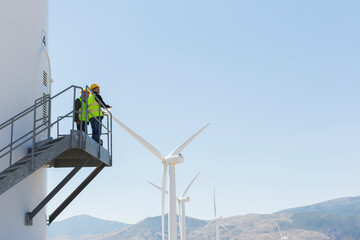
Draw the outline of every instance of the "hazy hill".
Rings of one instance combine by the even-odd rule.
[[[148,239],[161,239],[161,215],[156,217],[150,217],[143,220],[138,223],[108,234],[99,236],[99,235],[92,239],[114,240],[121,239],[133,240]],[[188,232],[191,232],[195,230],[200,229],[206,225],[207,221],[203,220],[195,219],[196,218],[186,217]],[[168,216],[166,213],[165,218],[165,225],[166,239],[167,237],[167,226]]]
[[[231,232],[221,229],[221,239],[266,240],[279,239],[280,235],[277,226],[278,223],[283,234],[292,240],[360,240],[360,197],[351,197],[332,200],[308,206],[284,210],[274,214],[253,214],[223,218],[222,222]],[[59,225],[52,225],[55,230],[49,236],[51,240],[71,240],[75,239],[84,240],[120,240],[161,239],[161,216],[147,218],[136,224],[130,225],[108,221],[97,219],[104,225],[96,224],[96,232],[93,227],[85,228],[86,222],[82,222],[76,217],[70,219],[68,228],[58,228]],[[203,220],[188,217],[187,220],[187,234],[189,240],[202,240],[215,239],[215,224],[211,224],[204,231],[200,231],[209,221]],[[165,230],[167,233],[167,214],[165,217]],[[89,216],[78,216],[85,218],[89,218]]]
[[[253,214],[248,215],[231,217],[222,219],[223,224],[232,231],[230,233],[221,228],[221,239],[246,240],[267,240],[278,239],[280,235],[277,229],[277,223],[288,223],[292,222],[291,218],[292,214],[271,214],[267,215]],[[84,240],[141,240],[146,239],[157,240],[161,240],[161,216],[147,218],[136,224],[125,227],[118,230],[100,234],[90,234],[79,237],[68,238],[59,236],[52,239],[61,240],[75,239]],[[215,224],[213,224],[208,227],[202,232],[199,231],[206,225],[208,221],[191,218],[187,218],[187,231],[189,240],[202,240],[215,239]],[[292,229],[290,228],[283,231],[283,234],[294,240],[330,240],[326,235],[316,231],[300,229]],[[167,224],[164,226],[167,233]],[[166,215],[165,222],[167,223],[167,216]]]
[[[48,229],[48,240],[69,240],[78,239],[83,236],[88,235],[103,233],[111,232],[124,227],[128,226],[128,224],[122,223],[120,222],[104,220],[86,215],[81,215],[69,218],[62,221],[52,223]]]
[[[315,211],[323,213],[352,216],[360,215],[360,197],[347,197],[345,198],[341,198],[333,200],[323,202],[311,205],[283,210],[275,213],[301,213]]]
[[[292,219],[291,218],[292,214],[268,214],[264,215],[260,214],[250,214],[248,215],[231,217],[222,219],[222,223],[232,232],[229,232],[222,228],[220,234],[222,239],[245,240],[269,240],[280,239],[280,235],[278,231],[277,224],[284,223],[291,223]],[[286,230],[282,230],[283,236],[287,236],[289,240],[328,240],[329,238],[324,234],[320,232],[310,230],[298,229],[292,229],[290,228]],[[212,224],[203,232],[195,231],[189,232],[188,239],[191,240],[202,240],[215,239],[215,229],[216,225]]]
[[[346,216],[342,215],[328,214],[314,211],[312,212],[296,213],[291,216],[291,222],[281,222],[280,226],[282,230],[301,229],[309,231],[315,231],[320,232],[327,236],[332,240],[342,239],[351,240],[356,240],[360,239],[360,215],[356,216]]]

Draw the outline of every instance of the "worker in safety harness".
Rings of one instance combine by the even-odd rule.
[[[108,109],[112,109],[112,106],[106,104],[103,100],[100,94],[100,86],[97,84],[92,84],[90,87],[91,91],[95,94],[92,94],[88,99],[88,109],[89,113],[88,115],[92,130],[92,137],[95,141],[99,143],[100,141],[101,132],[102,124],[102,120],[104,115],[102,110],[102,106],[97,102],[99,101],[104,106]]]
[[[81,130],[80,129],[85,132],[86,126],[87,125],[89,124],[89,119],[86,114],[86,109],[88,98],[90,94],[90,92],[89,90],[84,88],[80,93],[81,93],[81,97],[77,98],[75,101],[75,117],[74,121],[75,121],[77,126],[77,130]]]

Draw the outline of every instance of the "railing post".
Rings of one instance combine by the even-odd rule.
[[[78,113],[80,124],[80,134],[79,139],[78,146],[82,147],[81,142],[82,144],[82,139],[83,135],[82,133],[83,127],[83,123],[82,119],[84,118],[82,118],[83,112],[83,102],[82,104],[83,98],[82,100],[83,94],[83,89],[81,89],[80,98],[81,99],[80,102],[81,106],[80,113]],[[74,107],[75,105],[75,99],[74,101]],[[75,98],[77,96],[74,96],[74,100]],[[75,119],[74,120],[75,122]]]
[[[109,147],[109,141],[110,135],[109,137],[110,132],[109,121],[109,115],[107,115],[107,130],[108,128],[107,133],[107,146],[108,152],[110,150]]]
[[[88,120],[89,122],[88,113],[88,101],[89,97],[88,94],[89,96],[88,91],[88,87],[86,84],[86,94],[87,98],[86,96],[85,109],[85,135],[84,144],[84,148],[86,148],[86,143],[88,132]]]
[[[110,112],[110,119],[111,117],[110,122],[111,137],[110,140],[111,138],[111,143],[110,148],[111,146],[111,153],[110,151],[111,155],[110,162],[112,166],[112,159],[113,153],[112,155],[113,150],[112,143],[113,138],[112,129],[112,115]]]
[[[57,126],[57,139],[59,136],[59,119],[62,117],[57,117],[57,124],[56,122]]]
[[[72,125],[71,142],[71,146],[73,146],[73,134],[72,134],[74,131],[75,113],[75,104],[74,100],[75,102],[76,92],[76,88],[74,85],[73,98],[73,110]]]
[[[48,109],[49,107],[48,116],[48,139],[50,139],[51,131],[51,127],[50,129],[51,123],[51,98],[49,93],[48,97],[49,95],[49,102]]]
[[[88,120],[90,123],[89,112],[88,107],[88,103],[89,95],[86,100],[86,135],[90,134],[89,133],[88,126]],[[89,91],[90,93],[92,92],[88,85],[86,85],[86,91]],[[85,141],[84,142],[85,146],[83,147],[86,147],[87,137],[85,137]]]
[[[102,103],[98,102],[98,125],[99,123],[98,127],[99,131],[98,135],[99,133],[98,149],[98,158],[100,158],[100,153],[101,147],[100,142],[101,144],[101,137],[102,133],[101,129],[102,127],[101,116],[100,111],[101,113],[101,104]],[[95,97],[94,100],[95,101],[96,101]]]
[[[11,137],[10,141],[11,139],[10,144],[10,154],[9,158],[10,156],[9,162],[9,166],[13,165],[12,164],[12,159],[13,143],[13,131],[14,121],[12,118],[11,123]]]
[[[35,146],[35,142],[36,126],[36,115],[37,105],[36,107],[37,102],[35,99],[34,115],[33,124],[33,128],[32,145],[32,161],[31,159],[32,165],[31,165],[32,167],[31,169],[33,172],[34,168],[34,156]]]

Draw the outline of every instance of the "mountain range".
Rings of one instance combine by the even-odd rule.
[[[284,210],[271,214],[252,214],[235,216],[222,219],[222,223],[231,231],[229,232],[221,227],[221,239],[263,240],[272,239],[280,239],[279,227],[282,233],[287,239],[302,240],[356,240],[360,239],[360,197],[348,197],[328,201],[306,206]],[[150,239],[161,239],[161,216],[149,217],[133,225],[112,221],[104,220],[85,215],[81,215],[53,223],[49,228],[48,235],[48,240],[72,240],[76,239],[85,240],[116,240],[127,239],[131,240]],[[215,224],[212,224],[201,232],[201,230],[209,221],[188,217],[186,218],[187,229],[187,235],[189,240],[215,239]],[[167,233],[167,214],[165,217],[165,230]]]

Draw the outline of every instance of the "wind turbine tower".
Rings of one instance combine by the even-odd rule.
[[[186,232],[186,220],[185,207],[185,203],[190,201],[190,199],[186,194],[189,189],[193,183],[200,173],[200,171],[193,179],[182,194],[177,199],[178,203],[179,219],[179,227],[181,235],[181,240],[185,240],[187,239]],[[158,186],[150,182],[149,183],[161,191],[162,190],[161,187]],[[169,194],[167,193],[169,192],[165,191],[166,194]]]
[[[175,165],[178,164],[183,163],[184,159],[181,153],[195,137],[199,135],[209,124],[208,124],[202,128],[167,156],[165,157],[152,145],[145,140],[121,122],[113,116],[113,119],[125,130],[146,148],[156,156],[160,159],[163,165],[162,185],[161,189],[162,193],[161,203],[162,201],[162,236],[163,240],[164,240],[164,219],[165,197],[166,179],[167,169],[169,165],[169,172],[168,170],[169,178],[169,202],[168,225],[168,240],[177,240],[177,230],[176,207],[176,193],[175,170]]]
[[[220,227],[222,227],[229,232],[231,231],[221,222],[222,218],[221,216],[219,217],[217,217],[216,207],[215,192],[215,187],[214,189],[214,199],[213,197],[214,203],[214,218],[204,227],[203,228],[200,232],[201,232],[214,222],[216,222],[216,240],[220,240]]]
[[[47,37],[48,29],[48,0],[14,0],[12,1],[0,1],[0,28],[1,32],[0,51],[0,77],[3,89],[0,99],[2,103],[2,113],[0,117],[0,123],[2,123],[34,103],[34,99],[36,99],[50,93],[50,87],[51,77],[49,56],[47,51],[48,41]],[[34,225],[30,227],[24,225],[24,213],[28,211],[45,197],[47,184],[46,173],[46,169],[44,167],[5,193],[0,195],[0,231],[1,239],[16,239],[39,240],[46,239],[46,211],[44,208],[34,220]],[[24,121],[23,123],[15,127],[13,132],[14,136],[20,136],[24,134],[32,128],[32,121]],[[12,155],[12,159],[19,159],[27,154],[28,145],[20,147],[18,151]],[[11,136],[10,132],[7,134],[1,133],[0,138],[0,144],[2,147],[7,145]],[[2,158],[0,162],[0,173],[7,167],[9,162]],[[45,136],[38,136],[37,141],[43,140]],[[45,105],[44,111],[48,110]]]
[[[51,136],[51,127],[60,122],[65,116],[52,122],[51,112],[52,100],[72,90],[74,94],[71,98],[72,102],[75,98],[75,90],[83,88],[78,86],[71,86],[51,97],[51,86],[52,82],[50,60],[48,52],[48,0],[6,0],[0,2],[0,28],[1,32],[0,51],[0,78],[3,90],[0,99],[2,103],[2,112],[0,118],[0,240],[43,240],[47,239],[47,228],[57,217],[104,168],[112,166],[112,156],[109,146],[107,150],[81,131],[76,131],[73,124],[69,134]],[[97,167],[47,218],[47,204],[69,181],[82,167]],[[46,169],[51,167],[58,168],[73,168],[55,188],[47,194],[47,174]],[[75,116],[75,111],[72,103],[68,108],[64,105],[64,109],[72,109],[66,116]],[[108,139],[111,139],[111,121],[108,130]],[[95,154],[94,149],[99,149]]]

